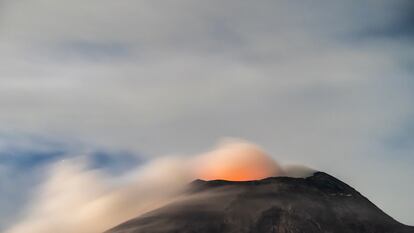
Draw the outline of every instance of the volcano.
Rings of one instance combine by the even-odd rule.
[[[128,221],[107,231],[106,233],[414,233],[414,227],[403,225],[386,214],[353,188],[341,181],[323,172],[317,172],[306,178],[272,177],[255,181],[233,181],[217,180],[209,181],[197,180],[191,183],[183,198],[177,200],[165,206]]]

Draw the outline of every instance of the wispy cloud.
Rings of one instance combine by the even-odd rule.
[[[77,166],[84,166],[83,168],[89,171],[100,171],[105,173],[110,177],[118,177],[123,175],[143,161],[138,155],[125,151],[118,151],[95,147],[91,145],[83,145],[79,143],[69,142],[33,135],[24,135],[20,134],[2,133],[0,137],[0,204],[3,208],[0,212],[0,230],[3,230],[14,223],[27,214],[26,209],[34,203],[31,203],[41,188],[43,183],[51,176],[50,168],[66,162],[74,161],[78,161]]]

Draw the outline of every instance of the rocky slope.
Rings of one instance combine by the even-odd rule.
[[[306,178],[274,177],[256,181],[237,182],[225,181],[207,181],[197,180],[190,185],[185,197],[157,210],[148,213],[126,222],[106,232],[109,233],[329,233],[414,233],[414,228],[399,223],[383,212],[358,192],[346,184],[323,172],[316,172],[313,176]]]

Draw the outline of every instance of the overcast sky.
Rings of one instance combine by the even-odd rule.
[[[390,215],[403,223],[414,225],[414,184],[414,13],[414,3],[410,0],[373,0],[259,1],[119,0],[0,0],[0,207],[0,229],[9,227],[23,215],[38,187],[47,177],[47,165],[79,155],[88,157],[92,168],[101,168],[113,175],[128,169],[130,164],[148,161],[155,157],[171,154],[190,156],[207,150],[223,138],[229,137],[245,139],[260,145],[280,163],[299,163],[327,172],[349,183]]]

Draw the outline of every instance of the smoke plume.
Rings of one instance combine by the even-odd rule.
[[[137,167],[134,171],[123,177],[122,181],[110,179],[106,174],[99,170],[93,170],[87,169],[83,161],[77,158],[56,164],[51,168],[49,177],[41,187],[37,196],[33,198],[32,203],[27,209],[26,215],[20,222],[6,231],[6,233],[70,233],[74,232],[87,233],[99,233],[138,215],[161,206],[177,198],[182,198],[181,191],[184,186],[196,178],[206,179],[249,180],[260,179],[271,176],[282,176],[288,173],[257,146],[246,142],[234,141],[223,144],[209,152],[189,157],[169,156],[153,160],[145,165]],[[307,169],[295,167],[295,176]]]

